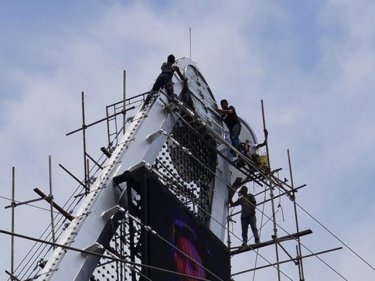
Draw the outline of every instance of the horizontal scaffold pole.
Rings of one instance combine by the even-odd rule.
[[[298,260],[298,259],[302,259],[311,257],[323,254],[342,249],[342,247],[338,247],[336,248],[330,249],[314,253],[300,257],[293,259],[292,259],[281,261],[278,263],[281,264],[286,263]],[[271,264],[270,264],[254,268],[239,272],[232,274],[231,277],[245,273],[269,267],[274,266],[277,264],[275,263]]]
[[[52,197],[45,194],[40,190],[41,189],[36,188],[34,190],[41,198],[45,200],[49,203],[52,204],[54,208],[58,211],[65,217],[69,220],[71,221],[75,218],[70,213],[65,210],[55,202],[54,202]]]
[[[277,243],[284,242],[284,241],[293,240],[299,237],[313,233],[311,232],[313,231],[309,229],[303,231],[292,234],[287,235],[276,239],[263,242],[249,245],[242,247],[238,247],[230,252],[231,255],[234,255],[253,250],[267,246]]]
[[[82,127],[70,132],[65,135],[68,136],[75,133],[80,131],[97,124],[101,122],[105,121],[116,116],[120,114],[123,114],[127,111],[135,109],[135,106],[132,106],[132,107],[125,109],[109,116],[101,119],[97,121],[87,125],[84,124]]]
[[[120,262],[134,267],[135,266],[146,268],[152,270],[166,273],[170,274],[184,277],[189,279],[194,278],[195,280],[206,281],[211,281],[209,279],[194,276],[187,274],[174,271],[150,265],[133,262],[121,258],[115,257],[112,255],[108,255],[97,253],[93,251],[89,251],[87,250],[81,249],[66,245],[47,241],[24,235],[20,234],[14,233],[0,229],[0,234],[10,235],[11,236],[33,241],[53,246],[63,248],[63,249],[81,253],[88,255],[96,256],[102,258]],[[222,281],[224,280],[218,279]]]

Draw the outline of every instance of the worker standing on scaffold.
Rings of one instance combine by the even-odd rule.
[[[229,106],[227,101],[228,100],[224,99],[220,102],[222,109],[218,108],[216,109],[218,113],[220,113],[224,122],[228,128],[229,130],[231,142],[234,147],[238,150],[240,151],[240,144],[239,137],[241,130],[241,125],[235,109],[233,106]],[[231,150],[232,155],[235,157],[237,156],[235,152]]]
[[[233,203],[230,198],[229,206],[234,206],[241,205],[241,220],[242,236],[243,242],[242,247],[247,245],[248,237],[248,229],[249,224],[252,230],[253,236],[254,234],[255,243],[260,243],[258,231],[256,225],[256,200],[254,195],[248,192],[247,186],[242,186],[239,192],[240,197],[237,201]]]
[[[157,78],[152,88],[151,93],[152,95],[160,90],[160,88],[165,88],[168,96],[172,97],[174,92],[173,89],[173,84],[172,80],[173,74],[175,71],[181,79],[181,80],[185,81],[187,80],[182,74],[179,68],[175,63],[175,56],[171,53],[167,58],[167,62],[164,62],[161,66],[161,72]]]

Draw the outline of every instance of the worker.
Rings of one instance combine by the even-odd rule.
[[[171,53],[167,58],[167,62],[164,62],[161,66],[161,72],[157,78],[152,88],[152,93],[156,93],[158,91],[162,88],[165,88],[168,96],[173,96],[173,84],[172,79],[174,72],[178,72],[177,73],[180,78],[180,79],[185,81],[187,80],[182,74],[179,68],[175,63],[175,56]]]
[[[242,153],[250,158],[255,163],[258,165],[260,165],[259,158],[258,149],[266,145],[267,143],[268,137],[268,133],[267,129],[264,129],[265,141],[259,144],[253,144],[248,140],[245,142],[240,143]]]
[[[230,200],[229,205],[233,207],[234,206],[241,205],[241,217],[242,239],[243,241],[242,246],[246,246],[248,239],[248,228],[250,224],[252,230],[253,236],[254,234],[255,243],[260,243],[258,231],[256,225],[256,200],[253,194],[249,193],[248,195],[248,190],[246,186],[242,186],[239,192],[240,197],[237,201],[233,203],[231,199]]]
[[[228,101],[226,99],[222,99],[220,103],[221,107],[216,109],[218,113],[222,114],[222,118],[227,127],[229,131],[231,142],[234,147],[238,150],[240,151],[240,144],[239,137],[241,130],[241,124],[234,107],[228,105]],[[235,152],[231,150],[232,155],[235,157],[237,156]]]

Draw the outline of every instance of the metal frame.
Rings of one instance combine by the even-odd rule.
[[[89,218],[91,212],[106,211],[111,204],[117,204],[113,197],[110,202],[105,202],[111,196],[106,191],[111,184],[113,188],[120,183],[113,183],[108,179],[126,177],[126,172],[143,164],[157,175],[163,178],[163,176],[153,164],[162,145],[169,138],[179,146],[182,152],[194,157],[194,153],[179,143],[171,134],[173,125],[177,120],[186,126],[199,138],[203,136],[198,130],[204,129],[206,135],[210,137],[216,144],[212,147],[217,153],[219,164],[215,170],[202,164],[202,168],[215,175],[214,186],[220,190],[225,186],[236,191],[226,176],[229,172],[228,167],[244,176],[243,184],[252,181],[264,188],[264,192],[269,191],[270,199],[258,204],[271,203],[273,231],[272,240],[255,245],[249,245],[244,249],[237,249],[233,247],[231,228],[235,214],[230,214],[225,202],[227,195],[214,193],[218,191],[211,190],[210,199],[216,206],[203,210],[212,216],[212,208],[223,208],[225,215],[222,221],[217,215],[209,224],[215,235],[225,237],[218,232],[226,233],[227,244],[232,256],[274,244],[276,262],[263,266],[232,274],[232,277],[237,275],[271,266],[277,267],[278,281],[282,280],[280,265],[293,260],[298,267],[299,281],[305,281],[303,259],[315,255],[319,255],[339,248],[303,256],[300,237],[312,232],[309,230],[300,232],[296,201],[296,191],[305,185],[294,188],[292,168],[289,149],[287,150],[291,185],[275,176],[279,169],[271,171],[269,147],[267,143],[266,150],[270,172],[262,170],[249,159],[240,154],[240,158],[247,164],[243,167],[234,167],[226,154],[226,150],[231,149],[236,150],[216,131],[211,128],[185,104],[177,98],[168,105],[163,95],[150,97],[148,92],[126,99],[126,74],[124,70],[124,82],[123,99],[106,107],[106,117],[90,124],[86,124],[84,94],[81,94],[82,114],[82,126],[66,135],[82,131],[84,176],[82,181],[62,165],[59,166],[76,180],[84,194],[78,193],[74,198],[81,198],[86,209],[82,209],[73,217],[69,211],[58,205],[53,199],[51,161],[51,156],[49,156],[49,194],[45,195],[40,189],[35,190],[41,198],[15,203],[15,168],[12,169],[12,203],[7,208],[12,208],[12,223],[11,232],[0,231],[11,236],[11,259],[10,280],[19,280],[14,267],[14,237],[19,237],[52,246],[55,252],[49,262],[36,276],[27,278],[39,278],[39,280],[49,280],[49,276],[54,276],[58,273],[56,265],[60,263],[61,257],[75,250],[85,254],[87,260],[77,267],[88,267],[88,270],[80,271],[75,280],[96,280],[90,273],[97,265],[104,266],[115,263],[116,280],[127,280],[136,281],[139,276],[148,274],[148,252],[147,243],[142,243],[141,232],[137,227],[137,223],[131,216],[126,220],[118,220],[116,212],[108,221],[98,223]],[[51,216],[52,242],[20,235],[14,231],[15,207],[42,200],[49,202]],[[276,220],[275,199],[285,195],[293,202],[296,233],[278,237],[278,224]],[[87,153],[86,129],[101,122],[107,122],[107,147],[102,149],[106,158],[101,160],[96,160]],[[82,222],[89,220],[92,226],[100,225],[107,230],[98,236],[104,248],[93,247],[100,252],[89,251],[82,249],[83,243],[89,240],[78,237],[78,232],[84,228]],[[122,194],[117,198],[132,214],[134,206],[131,201],[135,190],[129,184],[122,188]],[[297,240],[297,256],[293,257],[281,243],[287,240]],[[61,235],[61,227],[56,227],[54,208],[64,217],[63,222],[57,221],[60,225],[68,223],[68,234]],[[142,197],[140,206],[142,210],[141,221],[147,226],[147,198]],[[141,109],[131,120],[126,118],[128,111],[136,110],[136,106]],[[147,151],[139,155],[140,143],[144,138],[150,142],[142,147]],[[172,186],[179,183],[164,175],[164,183]],[[280,261],[279,247],[289,256],[288,260]],[[174,77],[177,90],[182,91],[185,86]],[[263,126],[266,130],[264,105],[261,101]],[[117,165],[125,156],[125,150],[128,155],[126,164]],[[186,197],[186,205],[197,200],[180,193]],[[181,67],[185,67],[191,63],[185,60],[181,61]],[[277,196],[273,195],[275,189],[280,189],[283,193]],[[99,171],[103,174],[93,183],[93,179]],[[100,200],[100,208],[94,208],[93,203]],[[90,160],[94,163],[95,171],[89,169]],[[147,192],[143,190],[139,193],[146,197]],[[78,246],[73,247],[69,245],[78,241]],[[196,208],[202,210],[201,201]],[[70,256],[72,261],[76,262],[77,258]],[[125,130],[128,120],[131,125]],[[216,232],[217,226],[223,229]],[[134,142],[136,134],[139,140]],[[64,243],[57,243],[58,239]],[[113,242],[115,246],[109,246]],[[128,251],[123,250],[127,247]]]

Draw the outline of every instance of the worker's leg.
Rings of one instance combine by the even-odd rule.
[[[242,237],[243,243],[243,244],[247,244],[248,236],[248,229],[249,221],[249,217],[243,217],[245,218],[241,218]]]
[[[168,82],[169,79],[168,78],[165,74],[162,73],[161,75],[160,73],[156,80],[152,88],[153,91],[156,92],[160,90],[160,88],[164,86],[166,82]]]
[[[239,136],[241,131],[241,125],[239,124],[237,124],[233,126],[230,132],[230,136],[232,144],[237,150],[241,151],[240,146]]]
[[[249,220],[253,235],[254,235],[255,243],[259,243],[259,236],[258,231],[256,225],[256,216],[254,215],[252,216],[251,216]]]

